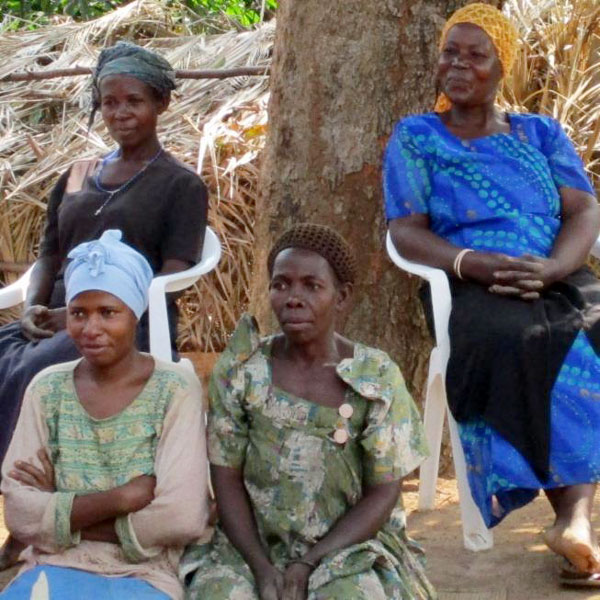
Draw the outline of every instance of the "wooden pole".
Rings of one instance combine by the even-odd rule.
[[[245,76],[269,76],[269,67],[252,66],[223,69],[189,70],[175,70],[176,77],[182,79],[221,79]],[[93,69],[88,67],[75,67],[68,69],[49,70],[43,71],[27,71],[19,73],[14,73],[0,78],[0,82],[11,82],[34,81],[66,77],[90,75],[93,73]]]

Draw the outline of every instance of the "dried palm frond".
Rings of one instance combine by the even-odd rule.
[[[523,43],[511,78],[506,81],[502,91],[502,100],[506,108],[519,112],[536,112],[550,115],[560,121],[580,153],[596,185],[600,187],[600,5],[597,0],[509,0],[505,9],[519,26]]]
[[[184,349],[220,350],[239,315],[246,308],[250,278],[255,196],[258,184],[258,156],[265,140],[267,77],[241,77],[223,80],[180,80],[168,112],[161,116],[158,135],[168,151],[190,165],[198,166],[210,191],[210,222],[226,250],[217,272],[205,278],[179,301],[182,311],[180,345]],[[46,201],[59,174],[67,169],[74,160],[105,153],[114,145],[99,119],[88,134],[89,77],[74,77],[31,82],[3,83],[0,92],[0,262],[31,263],[35,258],[45,218]],[[0,76],[32,68],[55,69],[93,65],[101,48],[120,39],[133,40],[163,54],[176,69],[230,68],[241,66],[269,66],[275,23],[266,23],[256,30],[195,37],[183,24],[170,18],[173,2],[162,0],[138,0],[88,23],[67,22],[42,29],[0,35],[0,55],[7,58],[0,64]],[[0,274],[6,284],[15,279],[18,274],[7,271]],[[16,313],[0,313],[0,322],[8,322]]]
[[[266,133],[267,78],[237,78],[228,80],[181,81],[169,111],[160,122],[160,135],[168,150],[190,165],[201,163],[201,172],[211,192],[210,221],[223,243],[224,255],[219,268],[179,301],[182,310],[180,344],[183,349],[220,350],[237,317],[246,308],[252,263],[254,209],[258,188],[258,159]],[[73,160],[106,152],[112,144],[100,122],[87,133],[88,77],[11,84],[3,83],[0,92],[0,262],[29,263],[34,260],[44,220],[46,199],[57,177]],[[520,26],[523,44],[513,75],[503,88],[501,101],[506,108],[519,112],[542,112],[558,118],[574,141],[596,183],[600,183],[600,7],[597,0],[507,0],[506,9]],[[78,24],[68,21],[35,31],[0,35],[0,55],[6,58],[0,66],[0,76],[36,66],[54,69],[93,65],[100,49],[120,39],[130,39],[162,52],[177,69],[218,68],[251,65],[268,66],[275,24],[269,23],[254,31],[197,37],[182,19],[171,18],[173,3],[165,0],[137,0],[92,22]],[[1,275],[6,283],[17,275],[8,271]],[[16,314],[3,312],[0,321],[7,322]]]

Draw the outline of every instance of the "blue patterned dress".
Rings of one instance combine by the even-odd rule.
[[[510,132],[466,140],[457,137],[446,128],[437,114],[407,117],[398,123],[387,146],[384,169],[385,208],[388,221],[414,214],[428,214],[433,232],[456,246],[517,256],[527,253],[545,257],[549,256],[561,224],[561,187],[575,188],[595,195],[578,156],[559,124],[551,118],[527,114],[509,114]],[[494,526],[511,510],[532,501],[540,489],[599,481],[600,475],[600,359],[583,330],[573,333],[573,341],[549,386],[549,456],[547,472],[543,477],[522,454],[482,417],[458,418],[460,435],[467,462],[471,492],[488,526]],[[510,299],[516,309],[533,305]],[[500,504],[500,510],[491,510],[494,495]],[[472,373],[466,365],[463,372]],[[476,324],[477,314],[471,324]]]

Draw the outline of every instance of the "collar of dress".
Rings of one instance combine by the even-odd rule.
[[[393,363],[385,352],[354,342],[354,357],[341,360],[336,369],[338,376],[358,394],[368,400],[383,402],[387,407],[391,405],[394,393],[393,384]],[[268,369],[266,357],[261,350],[270,344],[274,336],[270,336],[261,338],[258,325],[253,315],[243,314],[229,342],[226,350],[240,367],[244,365],[251,367],[253,372],[258,368]]]

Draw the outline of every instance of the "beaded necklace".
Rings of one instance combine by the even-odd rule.
[[[133,185],[143,174],[161,155],[163,151],[163,147],[160,147],[157,153],[136,173],[134,175],[115,190],[110,190],[103,187],[101,183],[101,178],[105,167],[108,162],[114,160],[120,156],[120,151],[116,150],[107,155],[103,160],[100,168],[94,177],[94,183],[99,190],[108,194],[108,196],[101,206],[94,212],[95,217],[99,215],[108,203],[112,200],[115,195],[124,191]]]

